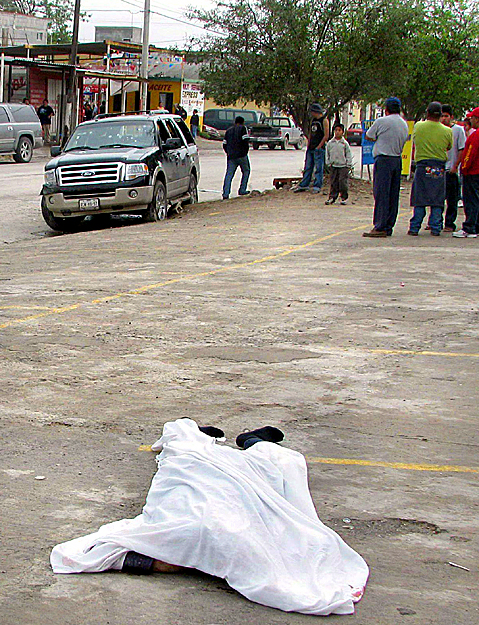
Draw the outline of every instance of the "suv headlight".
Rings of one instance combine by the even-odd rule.
[[[125,176],[125,180],[132,180],[141,176],[145,176],[149,174],[148,168],[145,163],[139,163],[137,164],[128,164],[126,168]]]
[[[46,170],[44,173],[44,181],[46,185],[54,185],[56,182],[56,172],[55,168],[50,170]]]

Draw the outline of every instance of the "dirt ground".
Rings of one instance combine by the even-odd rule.
[[[368,183],[355,182],[349,207],[324,206],[325,197],[274,190],[261,196],[199,205],[167,222],[91,230],[73,234],[0,245],[0,419],[3,451],[0,458],[1,528],[0,588],[2,625],[135,625],[304,624],[315,617],[284,613],[248,602],[220,580],[201,575],[136,577],[118,573],[53,576],[48,560],[52,545],[98,529],[101,524],[140,513],[155,468],[154,455],[145,448],[156,440],[165,421],[185,416],[225,429],[230,446],[240,431],[267,423],[285,430],[285,444],[307,455],[311,490],[320,518],[365,557],[372,571],[366,593],[353,617],[328,617],[331,623],[469,625],[478,621],[478,489],[477,366],[479,361],[478,240],[454,240],[450,235],[407,237],[408,189],[402,191],[403,208],[393,238],[374,240],[361,238],[361,231],[370,228],[372,200]]]

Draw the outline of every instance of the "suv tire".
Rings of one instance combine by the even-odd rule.
[[[152,201],[144,213],[145,222],[154,222],[164,220],[167,218],[168,212],[168,202],[166,188],[162,181],[157,181],[154,188],[153,197]]]
[[[15,162],[20,163],[27,163],[31,161],[33,153],[33,146],[32,142],[30,138],[23,135],[20,139],[14,155],[13,156]]]
[[[253,146],[253,150],[258,150],[260,146],[258,143],[253,143],[252,146]]]
[[[60,218],[56,218],[48,208],[46,204],[45,198],[42,198],[41,204],[42,216],[49,227],[53,230],[61,232],[72,232],[76,231],[84,219],[84,217]]]
[[[196,204],[198,203],[198,185],[196,176],[192,173],[190,177],[188,192],[191,197],[184,202],[185,205]]]
[[[288,148],[289,144],[289,138],[287,134],[281,144],[281,150],[285,150]]]

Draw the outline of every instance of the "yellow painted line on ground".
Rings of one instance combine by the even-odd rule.
[[[444,352],[424,350],[409,350],[405,349],[399,350],[377,349],[367,349],[367,351],[371,353],[375,353],[383,355],[422,355],[429,356],[452,357],[464,357],[479,358],[479,353],[459,352]]]
[[[12,305],[8,306],[0,306],[0,310],[22,309],[27,310],[51,310],[51,307],[41,306],[31,306],[15,305]]]
[[[357,459],[335,458],[306,457],[307,462],[311,464],[322,464],[354,466],[375,467],[391,468],[401,470],[407,470],[433,472],[450,472],[473,473],[479,473],[479,468],[451,465],[414,464],[404,463],[399,463],[376,461]],[[151,445],[140,445],[137,451],[145,452],[149,452],[153,451]]]
[[[178,283],[188,282],[198,278],[212,276],[279,259],[333,238],[360,230],[364,229],[365,225],[363,225],[350,229],[338,231],[289,248],[285,251],[242,263],[219,268],[209,271],[186,275],[178,278],[156,283],[145,285],[133,290],[118,293],[88,301],[82,302],[59,308],[54,308],[46,312],[22,318],[12,319],[0,324],[0,329],[54,315],[60,314],[77,309],[82,306],[100,304],[121,298],[139,295],[152,290]]]
[[[213,212],[208,214],[210,215],[208,216],[213,216],[221,214],[220,212]]]
[[[387,462],[363,460],[359,459],[327,458],[313,457],[306,457],[307,463],[316,463],[338,465],[351,465],[369,467],[380,467],[397,469],[402,470],[425,471],[430,472],[451,472],[474,473],[479,473],[479,468],[463,466],[448,465],[414,464]]]

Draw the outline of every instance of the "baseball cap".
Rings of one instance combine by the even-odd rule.
[[[323,107],[319,104],[318,103],[314,103],[310,105],[310,112],[321,113],[325,112],[324,111]]]
[[[467,113],[466,117],[474,117],[472,116],[479,118],[479,107],[476,107],[471,111],[468,113]]]
[[[439,115],[439,117],[442,113],[442,106],[440,102],[434,101],[429,104],[427,108],[427,114],[435,116]]]
[[[393,106],[399,106],[400,109],[401,107],[401,100],[398,98],[393,96],[389,96],[385,101],[385,105],[386,107]]]

